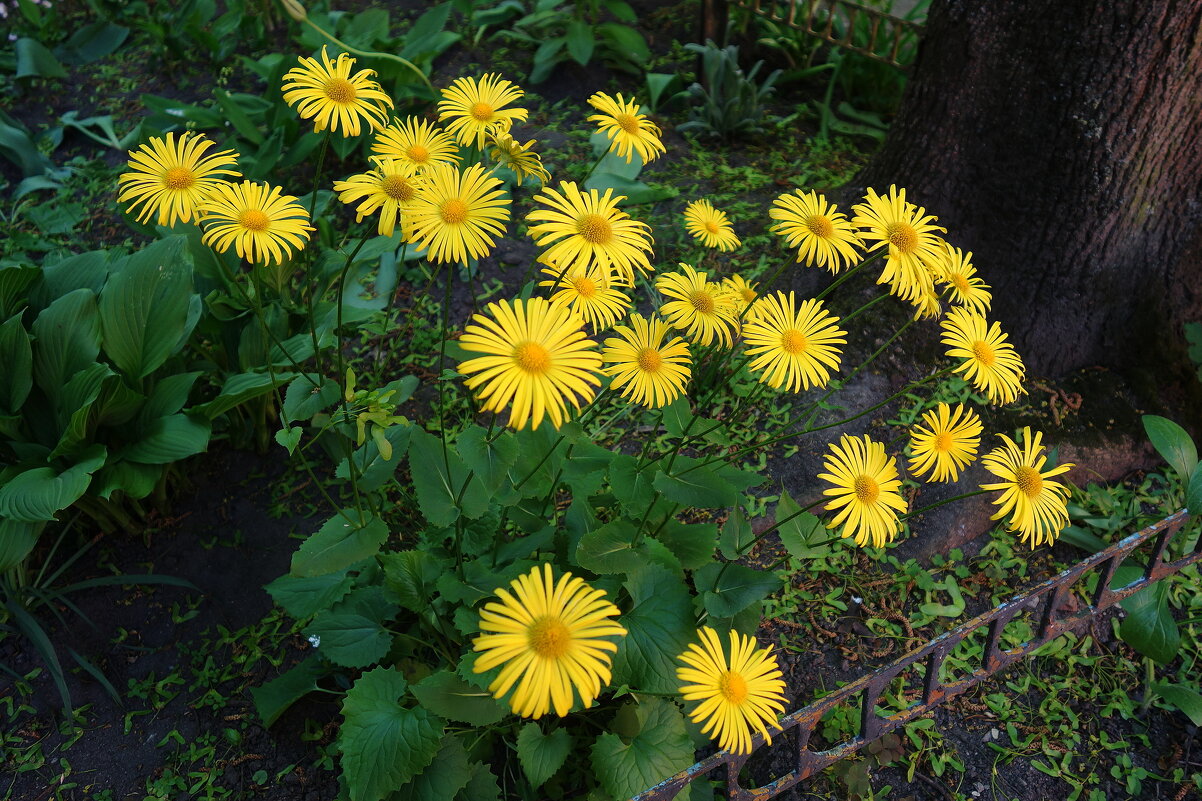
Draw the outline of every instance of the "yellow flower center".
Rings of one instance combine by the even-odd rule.
[[[880,492],[879,484],[870,476],[861,474],[857,476],[854,481],[854,491],[858,501],[864,504],[871,504],[875,503],[879,496]]]
[[[808,343],[806,338],[802,332],[796,329],[790,329],[783,332],[781,336],[781,348],[787,353],[793,355],[803,352],[806,348]]]
[[[971,291],[971,287],[967,279],[963,275],[957,274],[952,274],[950,277],[950,281],[955,288],[962,294],[967,294]]]
[[[270,219],[263,211],[256,209],[247,209],[240,213],[238,220],[241,226],[249,230],[258,232],[266,230],[270,223]]]
[[[513,359],[520,368],[529,373],[538,374],[546,373],[551,365],[551,355],[541,344],[527,341],[516,346],[513,353]]]
[[[608,220],[598,214],[591,213],[581,216],[576,223],[577,232],[582,238],[593,244],[605,244],[609,242],[612,236],[612,228]]]
[[[535,620],[530,626],[527,633],[529,647],[540,657],[547,659],[556,659],[563,656],[568,650],[572,641],[571,632],[558,615],[546,615]]]
[[[1040,494],[1043,487],[1043,478],[1037,470],[1028,466],[1019,466],[1015,472],[1015,480],[1019,490],[1030,499],[1036,499]]]
[[[689,294],[688,301],[696,311],[705,314],[713,313],[715,306],[714,298],[710,293],[704,290],[699,290]]]
[[[596,295],[596,285],[594,281],[586,276],[580,276],[571,280],[573,286],[578,294],[583,298],[590,299]]]
[[[720,228],[717,223],[712,220],[706,220],[703,224],[704,229],[709,233],[713,235],[718,235],[720,232]]]
[[[471,117],[480,122],[489,122],[493,119],[494,109],[488,104],[482,101],[474,104],[470,107],[469,112]]]
[[[459,224],[464,222],[468,216],[468,206],[464,201],[458,198],[452,198],[445,201],[440,205],[439,210],[441,216],[445,223],[450,224]]]
[[[806,228],[814,235],[823,238],[828,238],[834,234],[834,226],[828,218],[819,214],[815,214],[808,217],[805,221]]]
[[[718,682],[718,689],[723,698],[731,704],[738,705],[743,703],[749,695],[749,690],[746,680],[737,672],[728,670],[722,673]]]
[[[418,163],[425,163],[429,158],[429,153],[428,149],[421,145],[417,144],[413,144],[406,150],[406,154],[409,159]]]
[[[971,349],[975,360],[984,366],[989,367],[993,365],[996,360],[995,350],[989,344],[983,341],[973,341]]]
[[[745,287],[740,290],[740,293],[745,302],[749,304],[754,301],[757,296],[757,293],[749,287]]]
[[[397,201],[407,201],[412,199],[416,194],[416,190],[410,182],[403,177],[398,175],[389,175],[384,177],[381,183],[381,190],[390,198]]]
[[[632,135],[638,135],[641,131],[640,121],[633,115],[624,113],[613,116],[617,124],[625,133]]]
[[[195,175],[190,169],[180,166],[176,166],[168,169],[164,175],[163,180],[165,185],[168,189],[179,190],[186,189],[192,186],[195,182]]]
[[[637,358],[638,365],[641,370],[651,373],[658,372],[663,362],[663,358],[657,349],[650,347],[646,347],[639,351]]]
[[[941,432],[936,437],[934,441],[934,446],[936,450],[943,452],[950,451],[953,445],[953,439],[950,433],[946,432]]]
[[[351,103],[356,100],[357,94],[355,87],[349,80],[341,78],[333,78],[326,82],[324,89],[327,98],[336,103],[343,104]]]
[[[900,252],[907,255],[911,254],[916,250],[918,242],[918,235],[914,228],[905,222],[895,222],[889,224],[886,229],[886,235],[890,243]]]

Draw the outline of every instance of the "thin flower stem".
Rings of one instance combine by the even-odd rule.
[[[820,300],[825,297],[846,281],[859,270],[882,256],[879,252],[868,257],[857,265],[845,272],[817,295],[815,297],[816,300]]]
[[[985,494],[989,491],[982,489],[978,489],[973,491],[965,492],[927,505],[910,511],[897,517],[900,520],[905,520],[945,505],[961,500]]]
[[[314,352],[315,370],[319,375],[322,371],[322,362],[317,331],[315,310],[317,299],[316,280],[309,289],[306,310]],[[309,223],[313,225],[313,220],[321,177],[325,159],[329,146],[331,131],[327,131],[322,141],[314,177],[312,193],[309,210]]]
[[[411,62],[396,54],[373,51],[365,51],[353,47],[340,40],[314,23],[306,17],[303,21],[328,40],[350,53],[366,58],[381,58],[391,60],[401,64],[415,73],[425,84],[432,94],[436,91],[426,75]]]

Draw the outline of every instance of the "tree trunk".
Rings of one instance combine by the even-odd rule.
[[[950,242],[973,252],[976,269],[994,289],[994,312],[1036,375],[1056,375],[1088,365],[1138,366],[1167,344],[1183,342],[1180,321],[1198,318],[1202,301],[1202,264],[1196,244],[1202,218],[1202,1],[1179,0],[933,0],[917,65],[897,118],[882,149],[856,183],[882,190],[893,182],[908,189],[907,197],[941,219]]]

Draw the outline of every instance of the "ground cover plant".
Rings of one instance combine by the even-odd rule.
[[[352,797],[627,797],[688,764],[710,743],[742,750],[780,711],[808,700],[785,692],[793,657],[814,649],[783,622],[809,619],[811,638],[849,607],[875,603],[913,583],[924,599],[902,619],[865,613],[852,656],[966,611],[965,597],[998,600],[1033,545],[1047,545],[1069,520],[1063,464],[1046,461],[1038,431],[1006,428],[991,452],[976,405],[1022,401],[1023,363],[987,319],[989,295],[965,251],[946,246],[934,221],[895,188],[867,194],[842,215],[815,187],[838,161],[811,164],[792,189],[727,204],[654,178],[667,139],[628,93],[601,91],[560,105],[562,153],[547,149],[522,126],[552,112],[505,77],[482,69],[441,76],[429,116],[404,115],[423,94],[423,69],[399,65],[392,88],[360,69],[387,34],[363,33],[354,58],[318,31],[377,30],[378,17],[323,15],[289,4],[311,59],[265,53],[245,64],[267,89],[192,99],[189,130],[151,134],[122,170],[123,204],[139,228],[138,252],[203,266],[202,310],[186,352],[209,386],[183,418],[218,420],[223,436],[293,456],[282,487],[307,485],[318,519],[295,524],[302,539],[284,576],[258,575],[282,611],[199,646],[291,666],[280,675],[261,667],[254,680],[189,659],[190,668],[130,683],[127,698],[168,710],[183,682],[207,690],[187,704],[216,711],[245,689],[268,727],[308,694],[331,697],[337,728],[305,733],[323,744],[312,770],[328,772],[320,791]],[[921,505],[910,502],[920,482],[954,482],[978,453],[993,475],[963,495],[997,495],[999,516],[1022,540],[1003,533],[972,570],[957,556],[928,570],[887,553]],[[1117,752],[1112,778],[1129,788],[1155,780],[1187,788],[1189,757],[1161,777],[1104,736],[1074,737],[1072,706],[1051,708],[1041,726],[1061,715],[1071,723],[1033,740],[1003,694],[989,710],[1014,730],[997,763],[1025,762],[1083,792],[1099,783],[1079,774],[1062,743]],[[168,769],[145,786],[151,797],[222,792],[249,724],[241,719],[183,749],[187,735],[164,735],[160,747],[181,746]],[[910,782],[920,770],[950,778],[965,768],[931,726],[921,725],[840,773],[841,793],[873,795],[868,769],[904,762]],[[942,341],[932,365],[893,391],[841,409],[839,391],[923,325]],[[797,500],[766,482],[767,458],[822,430],[838,433],[807,480],[815,496]],[[1139,704],[1108,696],[1118,714],[1189,703],[1190,682],[1185,660],[1176,681],[1153,679]],[[762,172],[711,158],[699,139],[688,176],[754,184]],[[899,582],[873,594],[842,583],[845,572],[883,559]],[[888,439],[842,432],[842,428],[909,400]],[[308,772],[285,765],[238,776],[242,792],[253,796]],[[1069,642],[1046,654],[1064,676],[1093,659],[1090,642]],[[807,300],[779,276],[826,268],[834,278]],[[1191,604],[1192,575],[1155,599],[1155,615]],[[23,773],[45,776],[47,763],[18,746],[5,757]],[[491,272],[500,253],[518,253],[514,277]],[[264,649],[265,624],[300,648]],[[888,327],[872,344],[854,339],[872,319]],[[1039,675],[1016,692],[1068,689]],[[828,722],[831,741],[855,729],[851,717]],[[58,792],[71,793],[71,767],[58,763]],[[1096,522],[1095,495],[1073,513]],[[137,175],[165,176],[139,196]],[[409,286],[410,308],[393,309],[394,295]],[[992,571],[972,594],[959,581]],[[1158,504],[1184,497],[1166,484]],[[743,225],[759,216],[769,224],[749,234]],[[1146,666],[1131,659],[1113,674]]]

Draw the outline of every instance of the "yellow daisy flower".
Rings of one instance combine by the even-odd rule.
[[[911,456],[908,466],[910,474],[920,475],[928,472],[925,481],[956,482],[961,471],[975,460],[982,431],[980,419],[974,411],[958,403],[954,409],[945,403],[939,403],[936,408],[923,413],[921,424],[915,424],[910,431]]]
[[[294,196],[281,194],[281,188],[247,181],[237,184],[223,183],[217,186],[200,209],[200,218],[205,228],[201,242],[224,254],[233,244],[239,257],[251,262],[261,261],[281,263],[292,255],[292,250],[302,250],[314,229],[309,224],[309,213]]]
[[[725,213],[714,208],[708,200],[702,199],[689,204],[684,212],[685,226],[689,233],[708,248],[716,248],[724,252],[730,251],[740,246],[740,240],[734,232],[733,226]]]
[[[674,337],[665,344],[664,340],[669,331],[669,326],[657,318],[647,319],[635,312],[629,319],[630,325],[617,326],[614,331],[619,336],[606,339],[601,358],[609,365],[604,372],[614,377],[612,387],[636,404],[659,409],[672,402],[683,393],[691,375],[691,362],[688,344],[679,337]]]
[[[537,208],[528,214],[526,219],[537,224],[530,225],[528,233],[539,246],[551,245],[538,259],[544,263],[562,268],[568,265],[595,264],[613,272],[628,284],[633,284],[635,268],[645,273],[653,270],[648,255],[652,249],[650,226],[632,219],[616,206],[625,196],[614,197],[610,188],[602,194],[594,189],[582,193],[575,182],[561,182],[559,190],[545,188],[533,200],[546,208]]]
[[[335,181],[333,187],[341,202],[349,204],[362,200],[355,210],[357,222],[379,210],[378,233],[382,236],[391,237],[402,212],[406,211],[417,197],[421,182],[417,168],[412,163],[388,158],[378,158],[376,162],[376,167],[366,173],[355,175],[344,181]]]
[[[661,130],[639,112],[639,104],[633,100],[627,102],[620,93],[616,98],[598,91],[588,99],[589,104],[603,113],[587,117],[588,121],[598,123],[600,133],[604,133],[611,142],[610,149],[630,163],[634,152],[638,153],[644,163],[648,163],[667,151],[660,140]]]
[[[500,180],[487,174],[483,166],[475,163],[462,172],[451,164],[435,163],[423,171],[421,190],[408,208],[409,226],[406,233],[410,241],[427,250],[429,259],[439,263],[452,262],[466,263],[468,259],[483,259],[495,244],[494,237],[503,235],[510,218],[509,201],[504,192]]]
[[[837,345],[846,344],[846,332],[838,327],[839,318],[830,315],[818,300],[808,299],[797,306],[794,293],[790,291],[787,296],[781,291],[757,301],[755,316],[744,324],[743,334],[747,356],[754,357],[747,366],[751,371],[760,373],[758,380],[774,388],[783,388],[787,391],[808,390],[811,386],[824,387],[830,379],[830,370],[839,370],[841,352]]]
[[[1021,385],[1026,370],[1021,359],[997,323],[989,324],[985,317],[964,307],[953,307],[941,323],[943,331],[942,343],[949,347],[948,356],[965,359],[954,371],[962,372],[978,391],[984,392],[992,403],[1008,404],[1027,391]]]
[[[315,119],[315,131],[320,132],[328,128],[333,132],[341,130],[344,136],[359,136],[361,120],[372,131],[385,126],[388,120],[388,109],[393,108],[393,101],[371,77],[376,74],[373,70],[363,69],[352,75],[350,71],[356,60],[345,53],[339,53],[336,61],[331,61],[327,53],[327,49],[324,45],[321,53],[322,63],[311,57],[299,57],[301,66],[291,69],[283,76],[282,97],[288,105],[295,106],[301,119]]]
[[[452,137],[429,122],[415,117],[410,117],[403,121],[394,120],[375,137],[371,147],[373,155],[409,163],[420,169],[424,169],[436,163],[458,164],[460,159],[457,147]]]
[[[925,210],[906,201],[904,189],[899,191],[892,185],[887,196],[879,196],[870,188],[863,204],[852,206],[855,213],[852,224],[861,228],[860,236],[864,240],[875,243],[868,247],[869,252],[883,247],[887,248],[886,264],[877,283],[890,283],[890,292],[910,302],[932,292],[934,279],[941,275],[945,258],[945,242],[936,232],[945,232],[945,229],[932,224],[936,218],[926,214]]]
[[[584,708],[588,708],[611,678],[612,657],[618,646],[614,639],[625,635],[627,630],[611,619],[619,615],[619,609],[607,599],[605,591],[594,589],[581,579],[565,572],[556,582],[551,565],[546,563],[511,582],[508,590],[499,587],[494,591],[500,601],[488,601],[480,612],[480,629],[485,633],[474,639],[474,650],[481,652],[472,669],[479,674],[500,665],[504,666],[488,688],[499,700],[517,685],[508,702],[515,714],[536,719],[552,711],[561,717],[568,715],[577,694]]]
[[[834,204],[827,203],[825,197],[813,191],[803,193],[798,189],[775,198],[769,212],[771,218],[780,221],[769,229],[784,238],[788,246],[798,248],[796,261],[811,266],[823,267],[836,274],[846,265],[850,266],[860,258],[856,248],[862,247],[862,243],[853,226]]]
[[[1008,530],[1017,531],[1032,547],[1053,542],[1069,520],[1066,505],[1070,490],[1064,484],[1049,479],[1069,471],[1075,465],[1063,464],[1049,470],[1044,470],[1048,457],[1042,453],[1042,432],[1036,432],[1033,437],[1029,427],[1023,427],[1022,447],[1005,435],[999,435],[1005,443],[982,458],[982,464],[993,474],[1002,480],[996,483],[982,484],[980,489],[1000,492],[993,502],[1001,508],[991,519],[997,520],[1009,514]]]
[[[518,186],[522,185],[527,177],[532,177],[539,181],[540,185],[547,183],[550,179],[550,175],[543,165],[539,156],[531,150],[537,140],[531,140],[522,145],[506,131],[499,131],[492,137],[489,153],[498,166],[509,168],[514,174]]]
[[[536,297],[524,301],[520,299],[490,303],[486,314],[475,314],[458,342],[464,350],[485,355],[461,362],[459,372],[473,376],[464,383],[469,390],[481,387],[478,396],[485,411],[499,411],[512,402],[509,426],[521,430],[529,422],[536,429],[546,415],[556,429],[567,419],[566,402],[580,409],[578,397],[591,401],[600,382],[595,374],[601,367],[601,358],[594,349],[597,344],[580,331],[583,321],[567,307]]]
[[[825,507],[826,511],[840,510],[826,526],[833,529],[842,525],[841,538],[854,537],[856,544],[862,547],[870,542],[876,547],[882,547],[896,536],[899,529],[898,512],[906,512],[907,505],[899,490],[901,483],[895,460],[886,456],[883,444],[872,441],[868,436],[856,437],[842,435],[839,443],[830,445],[832,453],[826,457],[823,468],[829,472],[819,474],[818,478],[833,484],[822,493],[834,497]]]
[[[746,281],[741,275],[736,274],[722,279],[722,286],[736,295],[738,299],[738,304],[740,313],[745,308],[753,304],[758,296],[756,289],[758,284]]]
[[[953,301],[983,316],[989,311],[991,303],[991,293],[987,284],[978,276],[971,262],[973,253],[952,247],[949,243],[946,247],[946,256],[940,281],[948,286]]]
[[[630,305],[630,298],[616,287],[601,267],[575,265],[564,270],[556,267],[542,269],[552,280],[540,281],[539,286],[555,289],[550,302],[568,306],[596,331],[607,329],[624,316]]]
[[[189,222],[199,215],[199,208],[216,187],[226,182],[222,176],[239,177],[240,173],[235,168],[238,154],[229,149],[205,156],[205,151],[216,144],[203,135],[185,132],[176,143],[174,133],[168,133],[165,140],[154,137],[134,151],[129,151],[128,171],[118,177],[120,192],[118,202],[133,200],[127,211],[132,214],[141,205],[136,221],[143,223],[156,213],[158,225],[171,227],[176,221]]]
[[[439,120],[446,123],[448,131],[460,145],[482,148],[487,137],[499,130],[508,130],[513,121],[524,121],[528,115],[527,109],[504,107],[522,97],[523,93],[519,87],[495,74],[485,74],[479,81],[469,77],[456,79],[450,87],[442,90],[443,99],[438,104]]]
[[[718,283],[709,281],[705,272],[696,271],[689,264],[679,263],[682,271],[659,275],[655,282],[656,289],[671,300],[664,301],[659,311],[673,327],[684,331],[691,341],[707,346],[716,339],[728,348],[732,343],[732,330],[739,315],[738,300],[735,294]]]
[[[699,629],[700,645],[693,643],[677,659],[686,666],[677,669],[676,676],[682,684],[679,690],[684,700],[701,702],[688,714],[694,723],[704,723],[702,731],[717,740],[720,747],[736,754],[750,754],[753,730],[760,733],[767,743],[772,744],[768,726],[775,726],[779,716],[785,712],[784,680],[771,648],[757,648],[756,639],[731,630],[729,657],[716,631],[709,627]]]

